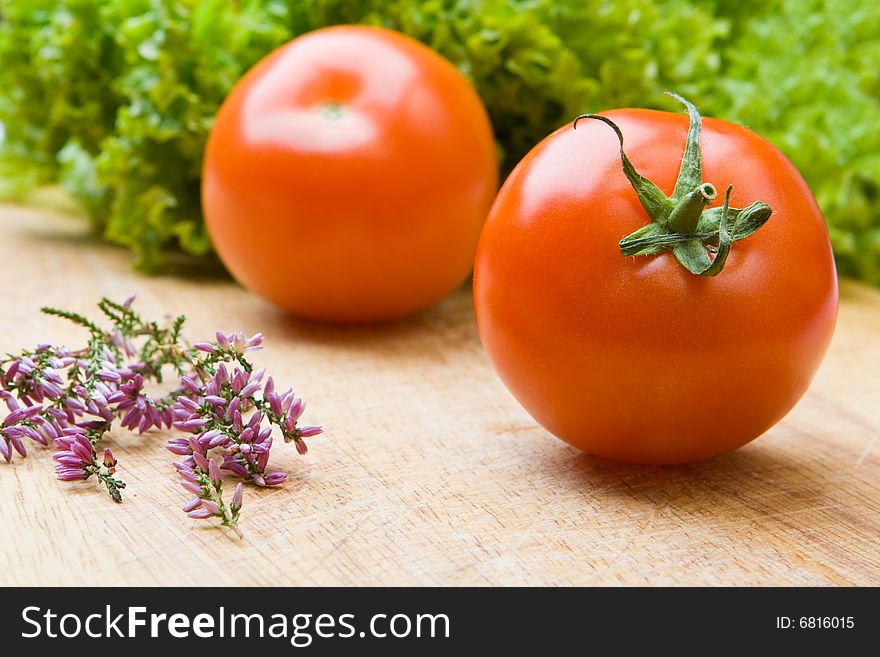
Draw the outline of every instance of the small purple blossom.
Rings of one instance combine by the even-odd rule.
[[[279,472],[275,472],[270,474],[265,477],[265,486],[275,486],[280,485],[286,481],[288,474]]]
[[[235,510],[241,509],[243,498],[243,486],[240,481],[236,486],[231,502],[231,507]]]
[[[115,391],[107,396],[106,403],[112,407],[112,412],[117,415],[121,415],[121,425],[129,430],[141,433],[151,428],[171,427],[174,421],[174,415],[170,406],[160,410],[152,399],[143,393],[144,377],[139,373],[135,373]]]
[[[224,460],[220,467],[223,470],[228,470],[237,475],[244,478],[249,478],[250,474],[246,468],[238,459],[234,453],[224,454]]]
[[[213,459],[209,459],[208,464],[207,470],[212,481],[215,485],[219,487],[221,483],[221,476],[219,468],[215,460]]]
[[[55,445],[59,451],[54,454],[53,458],[56,462],[55,466],[57,478],[63,481],[69,481],[85,479],[89,476],[89,467],[95,466],[95,453],[91,442],[86,438],[84,433],[74,433],[76,434],[61,436],[55,440]]]
[[[264,337],[262,333],[255,334],[249,338],[245,338],[244,334],[238,331],[226,334],[218,330],[215,335],[216,340],[216,344],[206,343],[199,343],[196,347],[203,351],[214,354],[217,350],[240,356],[246,353],[258,351],[263,348]],[[210,352],[206,349],[201,349],[198,345],[204,345],[215,350]]]
[[[178,455],[187,455],[191,453],[191,448],[187,439],[177,437],[179,438],[172,438],[167,442],[166,447],[171,453]]]

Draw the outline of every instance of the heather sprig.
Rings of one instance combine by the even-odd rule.
[[[174,464],[186,488],[198,496],[183,508],[194,519],[218,518],[221,524],[237,529],[243,493],[239,482],[228,506],[223,503],[221,469],[259,486],[278,486],[288,478],[285,472],[267,472],[274,431],[286,442],[293,442],[301,455],[307,452],[305,439],[323,432],[318,426],[297,426],[306,404],[290,390],[276,393],[274,380],[261,369],[255,370],[247,355],[263,348],[264,336],[217,332],[213,340],[190,345],[182,338],[183,315],[165,324],[145,320],[132,309],[133,296],[121,304],[103,297],[97,305],[109,324],[107,328],[76,312],[43,307],[43,313],[64,318],[84,328],[89,336],[85,346],[75,350],[44,344],[0,360],[0,395],[9,411],[0,424],[0,453],[8,463],[15,453],[26,457],[26,440],[55,447],[56,475],[62,481],[86,480],[94,476],[117,503],[126,484],[115,477],[117,460],[107,448],[99,461],[100,443],[115,423],[140,434],[152,429],[177,429],[185,434],[169,439],[167,450],[185,458]],[[174,372],[177,386],[156,397],[146,391],[146,382],[162,383],[169,369]],[[210,449],[219,452],[219,461],[207,456]]]
[[[223,525],[235,525],[241,506],[240,484],[227,511],[206,482],[218,481],[220,476],[198,479],[200,470],[210,473],[210,469],[223,470],[262,487],[279,486],[287,480],[287,473],[267,471],[275,431],[286,443],[293,442],[301,455],[308,453],[305,439],[323,432],[319,426],[297,426],[306,404],[290,389],[277,393],[273,377],[265,377],[265,369],[255,369],[245,355],[263,348],[264,337],[259,333],[247,339],[240,331],[227,334],[218,331],[213,342],[201,342],[194,345],[193,371],[183,377],[173,406],[174,428],[190,435],[171,438],[166,446],[169,451],[186,459],[174,465],[184,479],[183,486],[196,494],[196,485],[202,492],[183,509],[193,518],[220,518]],[[212,449],[221,453],[221,465],[207,456]]]
[[[228,505],[224,502],[222,494],[222,480],[220,470],[215,460],[205,456],[205,448],[192,436],[189,440],[191,451],[191,455],[181,461],[177,461],[173,464],[181,480],[181,487],[195,495],[183,508],[190,518],[197,519],[217,518],[223,526],[231,527],[240,538],[243,532],[237,526],[243,499],[243,487],[240,481],[236,486],[231,500]]]
[[[117,461],[108,447],[104,449],[102,463],[98,462],[94,446],[88,435],[88,431],[79,427],[69,427],[64,430],[64,435],[58,438],[54,442],[59,451],[54,454],[53,458],[56,462],[55,468],[58,479],[64,481],[86,480],[93,475],[106,487],[108,493],[115,502],[121,503],[122,499],[120,489],[127,487],[124,482],[113,477],[116,470]]]

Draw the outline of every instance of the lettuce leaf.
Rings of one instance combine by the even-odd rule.
[[[155,271],[166,266],[169,248],[200,256],[212,251],[201,216],[199,193],[201,154],[219,104],[244,72],[266,53],[299,34],[326,25],[352,22],[382,25],[413,35],[447,57],[471,80],[487,106],[495,128],[503,172],[509,170],[538,140],[579,113],[629,105],[677,109],[661,95],[671,88],[697,101],[703,113],[747,124],[776,143],[805,175],[825,213],[841,271],[880,284],[880,76],[880,5],[852,0],[615,0],[238,0],[0,0],[0,118],[7,136],[0,144],[0,194],[21,194],[23,190],[57,180],[82,203],[99,233],[133,250],[139,267]]]

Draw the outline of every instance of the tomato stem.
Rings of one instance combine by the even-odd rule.
[[[717,195],[717,191],[711,183],[703,183],[692,191],[684,195],[672,209],[666,221],[667,226],[671,231],[681,233],[694,233],[705,208]]]
[[[573,123],[574,130],[580,120],[591,119],[603,122],[614,130],[620,145],[620,154],[623,171],[651,222],[620,240],[619,245],[623,256],[650,255],[671,250],[679,262],[693,274],[701,276],[714,276],[722,271],[731,247],[736,242],[750,235],[766,223],[772,213],[772,208],[759,200],[742,209],[731,208],[729,203],[732,186],[727,187],[722,208],[706,208],[718,196],[715,186],[702,180],[702,156],[700,143],[702,118],[693,104],[676,94],[668,93],[684,105],[689,115],[689,126],[685,149],[673,194],[669,198],[651,181],[639,174],[625,153],[622,130],[610,119],[598,114],[586,114],[576,117]]]
[[[317,112],[326,119],[333,121],[339,120],[345,116],[345,107],[341,102],[331,101],[322,104],[317,107]]]

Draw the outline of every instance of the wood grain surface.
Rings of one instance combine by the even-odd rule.
[[[110,440],[128,487],[124,504],[115,506],[92,482],[63,483],[54,481],[50,450],[34,448],[26,459],[0,465],[0,582],[4,585],[616,585],[879,585],[880,577],[880,292],[851,282],[843,282],[840,320],[831,350],[809,393],[783,422],[748,447],[709,462],[679,467],[634,467],[590,458],[545,433],[516,403],[497,378],[479,344],[468,290],[462,289],[430,311],[402,322],[367,328],[329,327],[290,318],[224,279],[215,277],[144,277],[131,271],[127,253],[91,239],[83,221],[44,209],[0,206],[3,276],[0,352],[48,341],[79,345],[84,335],[76,328],[37,312],[44,303],[89,313],[100,294],[122,299],[135,292],[144,314],[188,314],[187,337],[197,341],[219,329],[266,333],[268,344],[254,359],[308,400],[306,422],[324,424],[327,435],[311,440],[310,455],[301,459],[290,444],[276,446],[272,462],[290,476],[282,489],[246,489],[241,525],[244,540],[186,518],[181,509],[187,498],[175,481],[163,434],[131,435],[116,430]]]

